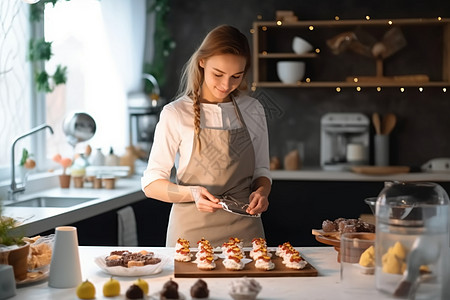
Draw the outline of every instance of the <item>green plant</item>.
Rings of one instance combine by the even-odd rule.
[[[23,236],[18,234],[13,229],[17,226],[18,222],[14,219],[10,217],[5,216],[4,217],[2,212],[3,210],[1,204],[0,207],[0,245],[6,246],[17,245],[24,245],[25,243],[23,240]]]
[[[171,36],[170,31],[167,25],[167,16],[170,10],[169,4],[169,0],[155,0],[152,6],[149,6],[148,13],[155,13],[155,29],[153,41],[154,43],[154,55],[152,61],[144,64],[144,73],[148,73],[153,75],[162,87],[165,83],[166,79],[165,75],[166,71],[166,62],[169,55],[176,45]],[[153,85],[148,81],[146,81],[144,91],[150,94],[153,90]]]
[[[55,71],[52,76],[45,69],[45,62],[50,60],[53,54],[52,51],[52,42],[45,41],[44,37],[36,39],[31,39],[29,43],[28,56],[28,60],[34,63],[36,90],[44,92],[52,92],[57,85],[66,83],[67,79],[67,67],[59,65],[58,64]],[[50,3],[54,6],[58,0],[42,0],[30,6],[30,21],[35,24],[41,21],[43,17],[46,3]],[[69,1],[71,0],[64,0]]]

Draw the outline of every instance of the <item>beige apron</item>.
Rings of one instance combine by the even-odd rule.
[[[250,136],[240,111],[234,99],[232,99],[237,116],[242,128],[228,130],[218,129],[202,128],[200,132],[201,152],[198,151],[198,142],[196,136],[194,139],[192,155],[185,172],[179,180],[179,184],[183,185],[204,186],[211,193],[217,197],[228,195],[232,196],[241,203],[249,203],[249,196],[251,192],[251,186],[255,165],[255,158],[254,151]],[[194,202],[184,203],[174,203],[171,210],[167,235],[166,246],[174,247],[178,238],[183,238],[189,240],[191,245],[195,247],[198,241],[203,237],[211,242],[212,246],[219,246],[231,237],[241,238],[246,246],[250,246],[253,238],[264,237],[264,232],[261,218],[239,216],[220,209],[213,213],[199,212]]]

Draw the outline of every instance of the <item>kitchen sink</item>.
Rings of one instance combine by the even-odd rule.
[[[43,197],[38,197],[26,200],[20,201],[7,201],[10,203],[5,203],[4,206],[11,207],[68,207],[76,205],[92,200],[97,198],[81,197],[53,197],[41,196]]]

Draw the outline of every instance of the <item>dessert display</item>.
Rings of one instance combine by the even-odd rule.
[[[174,281],[171,278],[169,281],[165,283],[161,292],[160,293],[160,299],[164,300],[165,299],[179,299],[178,286],[178,284]]]
[[[130,268],[133,267],[141,267],[147,265],[152,265],[160,263],[162,259],[154,257],[154,253],[143,250],[139,252],[133,253],[127,250],[121,250],[119,251],[112,251],[105,259],[106,266],[110,267],[119,266]]]
[[[126,299],[142,299],[144,298],[144,294],[141,288],[135,284],[132,284],[127,290],[125,295],[126,297]]]
[[[190,294],[192,298],[197,299],[201,299],[208,298],[209,296],[209,290],[207,284],[204,280],[200,279],[198,279],[191,288],[190,290]]]
[[[231,237],[219,247],[213,249],[208,240],[203,238],[197,242],[198,248],[190,253],[196,259],[189,262],[185,261],[175,260],[175,277],[195,278],[222,277],[242,277],[246,276],[250,277],[289,276],[301,277],[306,276],[318,276],[317,270],[307,262],[293,246],[288,242],[284,243],[276,248],[268,248],[265,238],[254,238],[252,241],[252,248],[243,248],[243,241],[235,237]]]
[[[333,221],[329,220],[324,220],[322,223],[322,229],[324,233],[345,233],[350,232],[348,233],[359,232],[375,232],[375,225],[366,222],[361,219],[352,219],[338,218]]]
[[[186,262],[191,261],[192,255],[190,251],[190,245],[189,241],[185,239],[179,238],[176,243],[174,259],[177,261],[182,261]]]
[[[229,293],[232,298],[235,299],[243,299],[244,296],[245,298],[246,299],[256,299],[256,297],[261,290],[262,288],[260,284],[255,279],[244,277],[238,279],[231,282],[230,287]]]
[[[114,280],[112,276],[103,286],[103,295],[106,297],[114,297],[120,295],[120,284],[118,280],[115,279]]]
[[[282,263],[288,268],[295,269],[303,269],[307,264],[307,262],[302,258],[300,254],[289,242],[286,242],[281,245],[279,245],[276,251],[276,255],[282,258],[283,259]]]

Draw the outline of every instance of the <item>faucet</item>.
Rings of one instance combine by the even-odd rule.
[[[15,144],[21,139],[25,137],[35,133],[46,128],[48,128],[52,134],[54,133],[52,127],[49,126],[49,125],[43,124],[33,128],[28,132],[16,138],[12,145],[11,152],[11,181],[10,188],[8,192],[8,198],[12,200],[17,200],[17,198],[16,194],[25,190],[25,183],[23,183],[21,187],[17,187],[17,184],[15,180]]]

